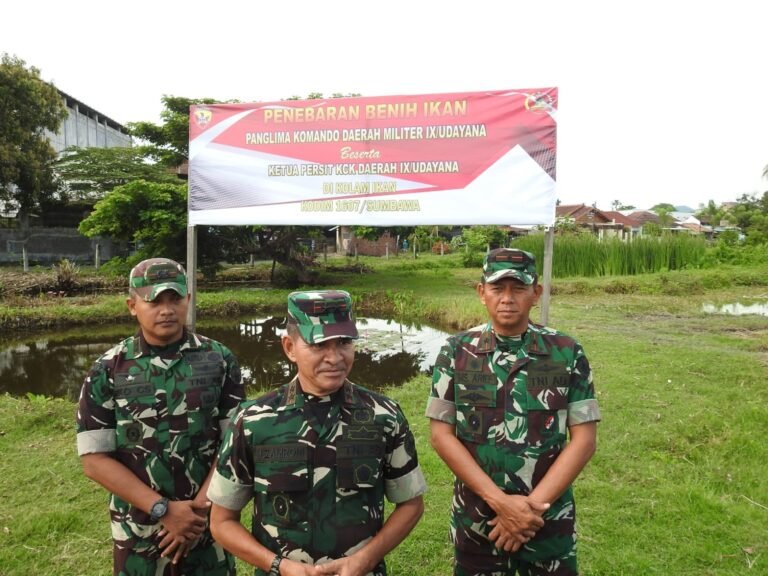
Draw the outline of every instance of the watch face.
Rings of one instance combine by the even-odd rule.
[[[151,509],[150,516],[154,519],[158,519],[165,515],[167,511],[167,500],[164,499],[157,502],[153,505]]]

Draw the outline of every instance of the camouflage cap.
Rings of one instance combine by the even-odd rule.
[[[532,285],[536,280],[537,274],[534,254],[518,249],[500,248],[492,250],[485,256],[483,264],[483,283],[493,283],[503,278],[514,278],[526,285]]]
[[[153,301],[160,293],[166,290],[173,290],[183,297],[187,296],[187,277],[184,269],[178,262],[165,258],[153,258],[142,261],[132,269],[129,278],[129,293],[138,297],[147,302]]]
[[[334,338],[359,338],[352,309],[352,300],[348,292],[339,290],[293,292],[288,297],[288,322],[297,326],[298,330],[305,342],[312,344],[319,343]]]

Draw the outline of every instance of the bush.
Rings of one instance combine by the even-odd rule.
[[[467,251],[462,254],[462,263],[465,268],[481,268],[483,264],[483,260],[486,252]]]
[[[99,274],[104,276],[128,278],[128,276],[132,268],[141,261],[141,258],[136,256],[132,256],[127,258],[117,257],[112,258],[102,265],[99,269]]]
[[[70,293],[74,291],[77,286],[77,277],[79,274],[79,267],[73,262],[67,259],[63,259],[59,264],[54,266],[54,270],[56,274],[56,289],[61,293]]]
[[[620,280],[616,280],[607,283],[604,287],[604,291],[609,294],[631,294],[638,291],[639,287],[636,283]]]

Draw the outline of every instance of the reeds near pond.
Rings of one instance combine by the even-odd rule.
[[[703,261],[707,245],[703,238],[685,234],[656,237],[641,237],[627,242],[616,238],[599,239],[593,235],[570,235],[556,236],[552,264],[552,272],[555,277],[573,277],[620,276],[699,268]],[[536,257],[541,272],[544,249],[544,235],[531,235],[515,239],[511,246],[532,252]]]

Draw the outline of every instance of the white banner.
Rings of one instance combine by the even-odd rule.
[[[556,88],[410,96],[297,100],[265,103],[192,106],[190,122],[189,225],[346,225],[391,226],[471,224],[526,225],[553,225],[555,215],[556,123],[557,89]]]

